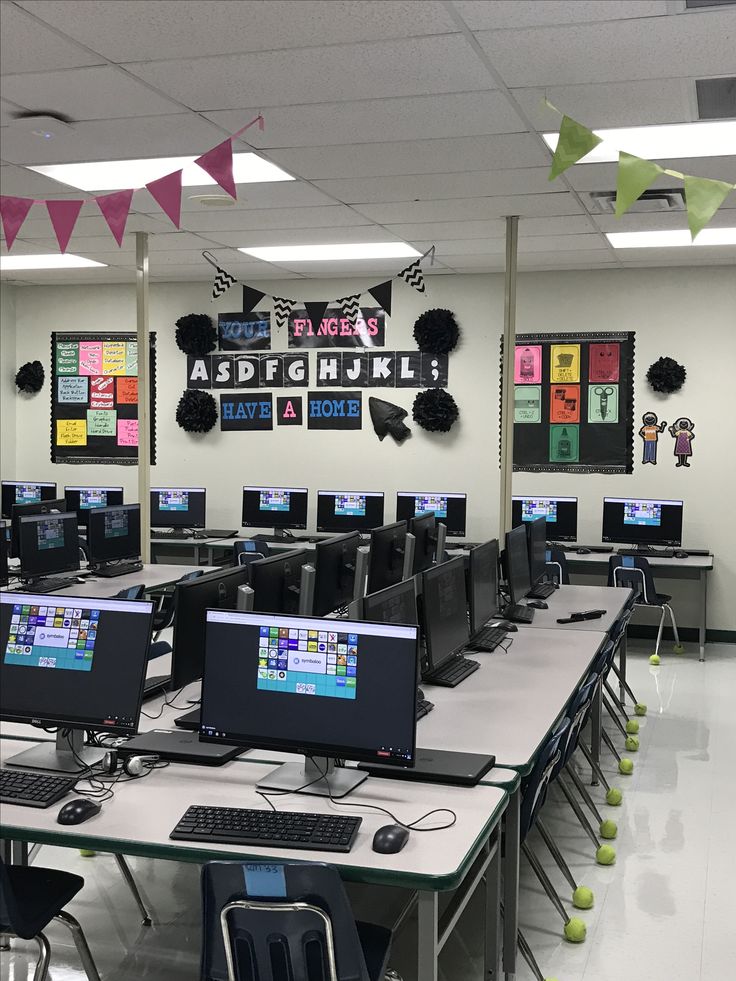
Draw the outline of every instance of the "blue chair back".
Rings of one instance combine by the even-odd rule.
[[[569,761],[577,746],[581,732],[587,720],[600,676],[594,669],[583,683],[567,707],[566,716],[570,723],[564,742],[561,748],[560,758],[552,774],[552,779],[555,779],[558,773]]]
[[[253,539],[237,540],[233,544],[233,564],[247,564],[241,558],[242,555],[250,553],[259,553],[258,557],[268,557],[271,553],[267,542],[262,540]]]
[[[520,834],[522,843],[532,827],[545,800],[548,788],[560,758],[562,744],[570,727],[570,719],[564,716],[557,724],[545,743],[539,750],[532,770],[522,785],[522,793],[520,819]]]
[[[145,591],[145,585],[136,585],[121,590],[115,594],[115,598],[118,598],[132,600],[139,600],[143,598]]]
[[[340,877],[334,868],[318,863],[278,864],[213,862],[203,866],[201,880],[203,919],[203,936],[200,981],[228,981],[226,943],[233,959],[233,976],[242,981],[369,981],[355,920]]]
[[[650,566],[646,558],[638,556],[629,556],[613,555],[609,557],[608,586],[631,588],[636,593],[634,602],[638,605],[658,605],[656,585]]]
[[[547,548],[546,553],[546,561],[545,576],[548,580],[561,585],[570,585],[569,571],[566,554],[561,548]]]

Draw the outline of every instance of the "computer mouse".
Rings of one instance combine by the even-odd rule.
[[[374,852],[386,854],[392,854],[397,853],[402,850],[409,838],[409,830],[401,825],[394,824],[384,826],[378,829],[375,834],[373,839],[372,848]]]
[[[90,799],[79,798],[71,801],[62,806],[57,816],[57,823],[64,825],[75,825],[83,823],[100,812],[102,808],[100,804]]]
[[[678,550],[674,552],[674,557],[680,559],[686,558],[689,557],[687,551]]]
[[[582,547],[576,549],[576,554],[584,555],[591,554],[591,550],[587,548]]]
[[[532,599],[528,601],[527,605],[533,608],[538,609],[548,609],[548,605],[545,601],[538,599]]]
[[[425,695],[424,691],[420,688],[418,686],[417,691],[417,701],[424,701],[425,699]]]
[[[511,621],[507,620],[498,620],[492,622],[491,626],[495,628],[499,628],[507,632],[518,632],[518,626]]]

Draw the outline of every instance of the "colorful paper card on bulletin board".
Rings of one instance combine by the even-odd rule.
[[[591,332],[572,334],[517,334],[514,355],[515,404],[514,415],[514,471],[594,473],[633,473],[633,384],[635,337],[633,332]]]
[[[57,463],[86,464],[91,463],[136,465],[138,452],[138,351],[135,333],[96,333],[92,334],[51,332],[53,384],[51,388],[51,461]],[[151,382],[150,386],[151,462],[155,463],[155,337],[151,333]]]

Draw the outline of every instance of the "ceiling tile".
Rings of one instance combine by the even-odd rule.
[[[418,247],[417,242],[429,242],[454,239],[491,238],[503,237],[505,233],[505,224],[502,218],[494,220],[441,221],[402,223],[387,222],[384,227]],[[589,232],[594,226],[590,218],[584,215],[571,216],[524,218],[522,233],[530,235],[553,234],[573,234]]]
[[[55,197],[68,191],[68,186],[36,173],[15,165],[8,164],[0,167],[0,193],[7,195],[12,195],[34,197]]]
[[[605,266],[618,267],[617,259],[610,251],[597,251],[593,252],[585,251],[568,251],[560,252],[556,251],[541,253],[532,252],[524,254],[520,252],[518,263],[520,270],[566,268],[577,268],[581,269]]]
[[[315,185],[345,203],[433,200],[458,197],[504,195],[520,193],[553,193],[559,189],[548,181],[548,168],[534,168],[510,169],[464,173],[420,175],[317,181]]]
[[[657,161],[662,167],[697,176],[736,183],[736,156],[722,156],[709,158],[685,158]],[[581,164],[568,170],[567,175],[570,184],[576,189],[583,191],[602,191],[615,190],[616,185],[618,165],[614,163],[602,164]],[[651,186],[654,188],[682,187],[682,181],[665,174],[659,176]]]
[[[592,232],[588,234],[548,236],[543,235],[535,236],[519,236],[519,254],[526,253],[538,253],[545,252],[552,253],[588,250],[592,252],[600,250],[610,251],[610,247],[604,237],[598,233]]]
[[[695,121],[697,117],[693,80],[672,78],[629,82],[612,82],[596,84],[553,86],[545,88],[515,88],[511,92],[524,109],[533,125],[541,131],[555,131],[559,129],[560,115],[546,105],[545,97],[561,111],[594,129]]]
[[[396,276],[398,271],[407,260],[361,260],[357,261],[348,261],[281,263],[277,264],[285,270],[298,273],[310,279],[328,279],[334,277],[344,277],[351,276],[360,277],[365,280],[366,288],[374,284]],[[444,264],[436,261],[434,269],[440,269]]]
[[[3,2],[0,8],[0,67],[3,75],[18,72],[48,71],[103,63],[104,59],[90,52],[86,51],[72,40],[61,36],[9,2]],[[67,5],[62,5],[58,12],[63,12]]]
[[[532,217],[579,214],[581,209],[574,197],[565,191],[556,193],[519,196],[455,199],[427,202],[399,202],[387,204],[362,204],[354,206],[359,212],[380,223],[392,223],[452,220],[456,221],[484,218],[500,218],[510,214]]]
[[[314,47],[296,60],[292,51],[253,52],[247,55],[230,55],[169,62],[135,62],[124,65],[132,74],[146,80],[168,95],[197,110],[239,108],[246,92],[250,102],[263,107],[386,97],[483,90],[495,87],[485,68],[472,53],[467,41],[459,34],[330,47]]]
[[[114,241],[105,220],[101,214],[95,215],[96,208],[88,204],[77,221],[72,238],[72,251],[76,235],[81,238],[110,236],[110,242]],[[22,227],[22,238],[27,239],[42,239],[54,242],[54,232],[45,208],[39,205],[35,205]],[[131,214],[127,222],[126,233],[138,230],[151,233],[168,232],[171,226],[167,227],[162,223],[148,216]]]
[[[221,211],[204,211],[191,213],[186,216],[186,225],[189,230],[205,232],[209,231],[261,229],[308,229],[318,227],[369,224],[366,218],[350,208],[339,204],[328,207],[259,210]]]
[[[639,214],[628,213],[619,218],[612,215],[597,215],[592,217],[596,226],[605,232],[687,229],[687,214],[683,212]],[[708,224],[708,228],[736,227],[736,215],[733,209],[721,208],[713,217]],[[736,207],[736,199],[733,206]]]
[[[241,184],[237,185],[238,200],[220,211],[245,210],[272,208],[330,206],[336,203],[330,195],[303,181],[282,181],[276,182]],[[184,188],[182,198],[182,213],[201,212],[209,210],[191,198],[202,194],[226,194],[220,188],[210,185],[206,186]],[[141,198],[147,197],[141,206],[141,210],[152,211],[157,207],[146,191],[141,193]]]
[[[512,0],[495,0],[491,3],[486,0],[454,0],[453,4],[471,30],[494,30],[511,28],[515,29],[543,25],[572,24],[661,15],[668,13],[667,0],[618,0],[614,3],[609,0]]]
[[[305,244],[342,244],[404,241],[401,237],[391,233],[380,226],[372,224],[354,226],[317,228],[311,226],[300,234],[301,241]],[[203,232],[211,241],[235,247],[259,247],[289,244],[294,241],[289,229],[258,230],[250,229],[228,231],[214,230]]]

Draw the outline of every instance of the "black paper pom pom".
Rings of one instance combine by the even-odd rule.
[[[655,391],[669,394],[678,391],[684,383],[686,378],[686,369],[671,357],[661,357],[648,368],[646,377],[651,387]]]
[[[215,349],[217,342],[217,332],[210,317],[205,314],[197,314],[191,313],[180,318],[176,322],[176,332],[175,336],[177,347],[186,354],[191,356],[200,357]]]
[[[457,346],[460,334],[459,327],[451,310],[437,308],[424,312],[415,322],[413,334],[420,351],[427,353],[439,355],[447,354]]]
[[[43,366],[40,361],[36,360],[22,365],[16,374],[15,379],[16,386],[20,391],[28,393],[36,393],[41,390],[45,379],[45,374]]]
[[[416,395],[413,406],[413,419],[424,429],[431,432],[448,432],[459,417],[459,409],[453,397],[443,389],[429,389]]]
[[[179,401],[176,412],[176,420],[178,425],[187,432],[198,432],[202,433],[209,432],[214,426],[217,420],[217,409],[214,397],[206,391],[198,390],[186,390]]]

